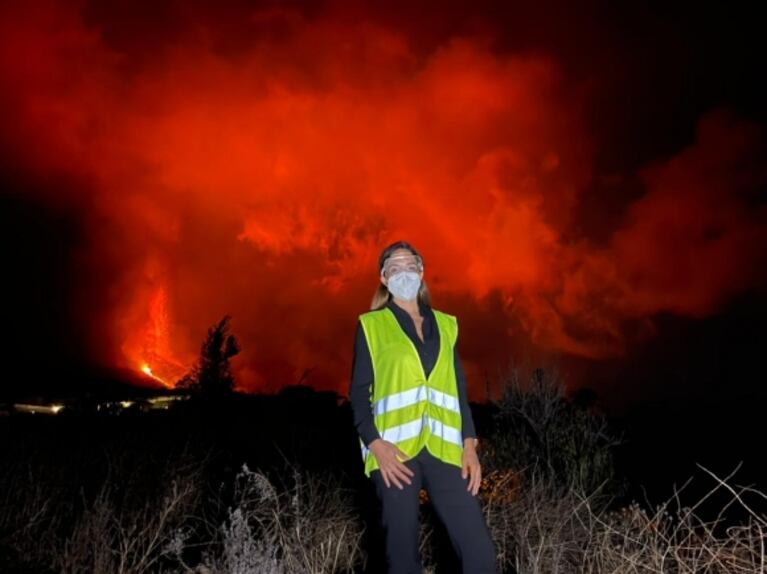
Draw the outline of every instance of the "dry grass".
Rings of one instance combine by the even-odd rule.
[[[617,512],[592,517],[593,522],[588,525],[592,536],[586,553],[582,571],[589,573],[663,573],[667,572],[711,574],[720,573],[767,573],[765,549],[767,542],[767,515],[752,510],[750,498],[757,502],[767,500],[765,494],[751,487],[732,485],[731,480],[740,465],[724,479],[702,466],[698,465],[715,483],[711,490],[690,506],[682,504],[681,495],[688,482],[680,489],[675,489],[673,496],[650,512],[634,504]],[[695,512],[716,493],[725,494],[729,497],[714,519],[705,521]],[[725,514],[732,506],[745,511],[748,518],[743,524],[731,525]]]
[[[178,544],[172,550],[186,571],[234,574],[290,574],[295,573],[318,574],[353,571],[366,559],[361,544],[363,527],[352,503],[350,494],[335,484],[330,476],[303,474],[293,469],[289,486],[277,488],[264,473],[252,471],[244,464],[235,480],[234,497],[225,522],[219,529],[216,542],[200,564],[193,568],[182,561],[183,547]]]
[[[224,520],[200,539],[200,479],[195,468],[178,462],[171,464],[160,488],[150,498],[127,500],[117,478],[106,482],[93,498],[81,500],[81,512],[71,521],[59,514],[76,508],[71,502],[61,504],[30,483],[27,510],[16,516],[15,552],[28,552],[27,563],[59,572],[180,572],[250,574],[332,573],[362,571],[367,555],[361,545],[363,529],[350,495],[330,479],[293,471],[288,484],[277,486],[266,475],[243,467],[237,476]],[[766,573],[767,517],[756,509],[767,501],[765,494],[755,488],[733,484],[734,471],[723,478],[700,466],[713,487],[692,504],[684,503],[688,481],[662,504],[651,510],[636,504],[608,511],[598,492],[588,494],[563,486],[535,468],[489,473],[480,492],[483,510],[497,549],[499,571],[526,574],[675,574]],[[432,518],[423,521],[421,547],[425,573],[432,572],[441,558],[433,545]],[[714,520],[702,520],[704,504],[719,504]],[[727,515],[737,510],[747,518],[737,525]],[[12,517],[6,512],[1,516],[6,530]],[[193,549],[206,548],[202,555]]]
[[[154,501],[143,501],[132,508],[121,505],[115,501],[120,498],[118,482],[106,482],[94,500],[89,503],[75,525],[70,535],[65,538],[60,548],[52,557],[52,563],[55,570],[62,573],[80,573],[107,572],[136,574],[159,571],[164,549],[172,539],[177,529],[191,518],[191,512],[195,509],[198,492],[197,477],[179,473],[175,478],[165,483],[166,487]]]
[[[14,556],[13,567],[22,567],[29,571],[53,571],[63,573],[140,573],[160,571],[163,558],[163,549],[179,526],[190,521],[199,501],[203,462],[183,454],[166,461],[163,472],[148,481],[143,467],[127,469],[125,460],[115,456],[109,461],[106,475],[93,493],[72,483],[66,473],[44,475],[44,469],[28,461],[10,470],[3,478],[5,500],[0,515],[3,548]]]
[[[723,479],[701,466],[702,470],[716,482],[708,493],[689,506],[682,503],[684,486],[651,512],[635,502],[625,508],[607,511],[603,502],[594,503],[595,497],[557,485],[542,473],[535,473],[526,485],[514,489],[515,496],[497,496],[498,491],[488,490],[482,492],[483,507],[488,525],[497,548],[499,570],[526,574],[608,574],[683,573],[688,574],[767,573],[765,550],[767,543],[767,516],[754,511],[745,498],[750,497],[763,502],[767,497],[752,487],[736,486],[731,483],[734,472]],[[706,522],[699,515],[700,507],[717,492],[730,495],[714,520]],[[748,519],[744,524],[727,526],[726,511],[735,506],[746,512]],[[505,489],[500,481],[495,488]]]

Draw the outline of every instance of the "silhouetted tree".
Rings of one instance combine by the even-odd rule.
[[[177,383],[177,387],[188,388],[206,398],[212,399],[219,398],[231,394],[234,387],[234,378],[231,372],[229,361],[239,353],[241,349],[235,337],[228,333],[230,316],[226,314],[217,325],[209,328],[207,336],[202,344],[200,358],[194,368]]]

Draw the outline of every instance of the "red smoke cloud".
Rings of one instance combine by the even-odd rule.
[[[244,350],[233,366],[242,389],[265,390],[298,381],[308,370],[311,384],[343,391],[348,383],[355,316],[366,309],[377,281],[376,258],[382,246],[404,237],[422,250],[436,307],[458,313],[464,328],[464,359],[476,386],[480,367],[505,362],[512,342],[595,359],[625,355],[628,340],[652,333],[651,315],[662,310],[699,317],[714,312],[727,298],[764,280],[764,212],[749,208],[749,195],[767,179],[754,154],[762,144],[757,129],[720,111],[702,118],[695,142],[674,157],[641,170],[645,194],[631,204],[604,244],[574,234],[578,198],[594,179],[594,143],[584,116],[589,94],[568,80],[555,58],[543,53],[496,53],[483,36],[453,37],[424,52],[405,32],[368,21],[284,10],[241,10],[234,35],[229,17],[175,10],[167,35],[122,37],[85,7],[58,2],[34,8],[20,2],[0,9],[0,73],[4,148],[22,172],[46,178],[39,200],[76,206],[87,229],[87,241],[78,253],[79,283],[102,293],[98,308],[77,301],[93,333],[93,352],[106,364],[145,368],[172,380],[193,362],[206,329],[227,312]],[[605,179],[620,194],[623,175]]]

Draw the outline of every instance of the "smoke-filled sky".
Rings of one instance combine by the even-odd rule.
[[[169,382],[193,365],[207,329],[227,314],[243,351],[232,363],[241,390],[270,391],[302,380],[320,389],[347,391],[356,315],[367,310],[377,282],[377,253],[390,242],[404,238],[421,250],[434,307],[459,316],[459,350],[469,373],[471,398],[483,399],[486,382],[511,360],[556,361],[572,386],[597,386],[599,393],[642,396],[641,388],[675,380],[663,363],[676,356],[674,370],[711,359],[707,350],[729,342],[740,325],[764,325],[767,237],[764,89],[759,82],[763,67],[754,15],[698,5],[650,8],[494,3],[381,4],[337,2],[10,2],[0,6],[0,168],[8,318],[15,333],[6,351],[16,392],[44,377],[49,390],[64,392],[72,365],[151,372]],[[688,341],[696,333],[706,340],[696,347]]]

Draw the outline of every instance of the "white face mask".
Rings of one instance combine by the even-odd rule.
[[[419,273],[410,271],[402,271],[391,276],[388,280],[387,286],[390,293],[397,298],[408,301],[416,298],[421,282]]]

